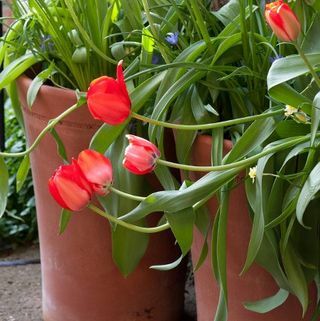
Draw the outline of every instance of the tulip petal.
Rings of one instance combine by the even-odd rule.
[[[106,194],[107,190],[106,189],[112,182],[112,165],[109,159],[103,155],[93,150],[84,150],[79,154],[78,159],[78,164],[83,174],[89,183],[91,184],[94,191],[102,195]]]
[[[107,94],[98,92],[92,95],[88,101],[88,106],[89,110],[94,118],[101,120],[106,123],[111,125],[115,125],[119,124],[123,122],[127,119],[130,114],[130,107],[124,99],[120,96],[113,94]]]
[[[64,201],[66,203],[67,207],[73,211],[78,211],[82,209],[87,205],[90,200],[90,196],[88,192],[80,187],[78,184],[71,180],[64,177],[58,176],[54,178],[54,179],[57,190],[60,196]]]
[[[51,177],[49,180],[48,184],[49,190],[51,194],[55,200],[61,207],[66,209],[71,210],[64,201],[61,197],[57,188],[54,182],[54,177]]]
[[[127,134],[126,137],[129,141],[129,143],[134,145],[137,146],[142,146],[146,148],[147,150],[151,151],[157,155],[157,157],[160,157],[161,154],[158,148],[153,144],[149,141],[138,136]]]

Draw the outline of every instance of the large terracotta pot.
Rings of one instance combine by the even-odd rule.
[[[240,277],[239,275],[245,262],[251,229],[251,221],[249,217],[244,185],[245,184],[241,184],[231,192],[230,199],[230,204],[228,216],[227,239],[227,272],[229,303],[229,321],[293,321],[310,320],[311,314],[310,310],[302,320],[302,310],[298,301],[294,296],[290,296],[286,302],[275,310],[266,314],[259,314],[245,309],[243,303],[249,301],[254,301],[262,299],[272,295],[278,291],[278,287],[272,277],[262,268],[255,263],[246,274]],[[219,295],[219,289],[214,279],[211,264],[211,259],[209,255],[205,262],[199,270],[194,274],[198,321],[212,321],[217,307]],[[211,146],[212,138],[209,136],[198,136],[195,142],[192,152],[192,160],[194,165],[210,165],[211,153]],[[194,231],[194,240],[192,250],[192,259],[195,264],[199,256],[204,241],[202,235],[196,228]],[[212,216],[216,213],[217,205],[217,201],[213,198],[208,203],[208,207]],[[231,141],[224,141],[224,148],[226,154],[232,147]],[[315,289],[313,287],[310,294],[315,304],[316,300]],[[199,179],[202,175],[198,173],[193,173],[193,179]]]
[[[63,235],[58,235],[60,208],[48,193],[47,183],[54,170],[62,163],[56,152],[56,144],[51,135],[47,135],[31,155],[31,164],[35,191],[41,255],[43,316],[45,321],[132,321],[137,320],[176,321],[180,319],[183,306],[184,276],[179,269],[168,272],[161,272],[149,269],[150,265],[172,262],[179,255],[171,234],[167,232],[152,236],[145,256],[136,271],[126,279],[121,275],[112,260],[110,226],[106,220],[86,210],[74,214],[70,223]],[[31,111],[26,104],[26,92],[31,80],[22,76],[18,81],[19,94],[22,104],[28,142],[32,143],[48,121],[59,114],[75,102],[75,95],[73,91],[43,86]],[[88,147],[91,137],[101,124],[92,119],[85,106],[61,122],[56,129],[65,144],[68,157],[76,157],[80,151]]]

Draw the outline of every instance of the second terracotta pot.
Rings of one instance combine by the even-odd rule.
[[[252,224],[249,216],[246,197],[245,193],[244,184],[240,184],[230,193],[227,234],[227,269],[228,291],[229,302],[228,303],[228,321],[305,321],[310,320],[312,313],[310,308],[304,319],[302,316],[302,309],[298,301],[294,296],[290,296],[285,303],[276,309],[266,314],[261,314],[250,311],[244,308],[243,303],[249,301],[256,301],[274,295],[279,289],[271,276],[262,268],[256,264],[251,267],[247,273],[240,277],[239,275],[245,262]],[[213,275],[211,264],[211,258],[207,257],[206,261],[194,275],[195,279],[195,285],[197,309],[197,321],[213,321],[219,297],[219,289]],[[210,165],[212,136],[198,136],[194,144],[192,152],[192,160],[194,165]],[[199,256],[204,240],[202,235],[196,228],[194,231],[194,240],[192,250],[192,259],[195,264]],[[217,209],[217,200],[214,198],[208,202],[208,207],[211,215],[214,216]],[[224,141],[224,150],[226,154],[232,147],[231,141]],[[311,298],[316,302],[316,295],[313,287],[310,291]],[[193,173],[193,179],[199,179],[202,175],[198,173]]]

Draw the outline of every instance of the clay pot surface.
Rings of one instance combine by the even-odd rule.
[[[276,309],[265,314],[259,314],[245,309],[243,305],[244,302],[259,300],[276,294],[279,289],[272,277],[261,267],[255,264],[251,267],[247,273],[240,277],[239,275],[245,262],[250,235],[252,226],[248,211],[248,207],[243,183],[241,183],[231,192],[229,206],[227,234],[227,274],[229,302],[228,301],[229,310],[228,321],[295,321],[310,320],[312,313],[310,308],[304,319],[302,316],[302,309],[296,297],[290,295],[286,302]],[[195,274],[195,285],[197,309],[197,321],[212,321],[217,307],[219,296],[219,289],[213,275],[210,257],[208,257],[202,266]],[[194,144],[192,152],[192,160],[194,165],[210,165],[212,136],[198,136]],[[196,264],[200,254],[204,241],[202,234],[196,228],[194,231],[194,240],[192,250],[192,255],[193,263]],[[212,216],[216,215],[217,201],[214,197],[208,203],[208,207]],[[225,155],[232,147],[232,142],[226,140],[224,143],[224,149]],[[315,289],[312,287],[310,291],[311,298],[316,302],[316,298]],[[202,175],[198,173],[192,173],[194,179],[199,179]]]
[[[137,270],[125,279],[112,261],[110,225],[107,221],[90,211],[84,210],[74,214],[65,232],[59,237],[58,228],[61,209],[49,194],[47,186],[49,178],[62,161],[57,154],[56,143],[49,133],[31,155],[31,161],[35,192],[40,244],[42,276],[43,316],[45,321],[143,321],[151,320],[162,321],[178,321],[183,310],[184,274],[178,269],[168,272],[161,272],[149,269],[151,265],[172,262],[180,255],[170,232],[161,233],[151,237],[148,250]],[[31,81],[28,77],[19,77],[18,88],[22,104],[28,142],[33,142],[39,133],[46,125],[49,120],[57,116],[76,101],[74,91],[42,86],[31,111],[26,105],[26,93]],[[55,127],[65,145],[69,159],[78,155],[81,150],[88,148],[91,137],[102,124],[93,119],[84,105]]]

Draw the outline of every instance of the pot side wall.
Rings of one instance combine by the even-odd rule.
[[[245,309],[243,306],[243,302],[260,300],[275,294],[279,289],[272,277],[261,267],[255,264],[251,267],[247,273],[240,277],[239,275],[244,265],[252,226],[248,211],[248,207],[245,192],[244,184],[240,183],[230,194],[227,234],[227,272],[229,303],[229,321],[305,321],[310,320],[315,305],[309,310],[304,318],[302,318],[302,309],[296,297],[290,295],[286,302],[276,309],[266,314],[258,314]],[[219,289],[213,275],[211,264],[211,258],[208,257],[203,265],[195,274],[195,285],[198,321],[213,321],[219,297]],[[194,144],[192,152],[192,160],[194,165],[210,165],[212,136],[198,136]],[[193,262],[195,265],[200,255],[204,240],[202,235],[196,228],[194,231],[194,241],[192,249],[192,256]],[[208,202],[209,211],[213,218],[217,209],[217,200],[214,198]],[[224,141],[224,149],[225,155],[232,147],[231,141]],[[314,286],[310,290],[310,296],[314,304],[316,301],[316,295]],[[192,173],[192,179],[199,179],[202,174],[196,173]],[[209,245],[212,240],[208,240]]]

